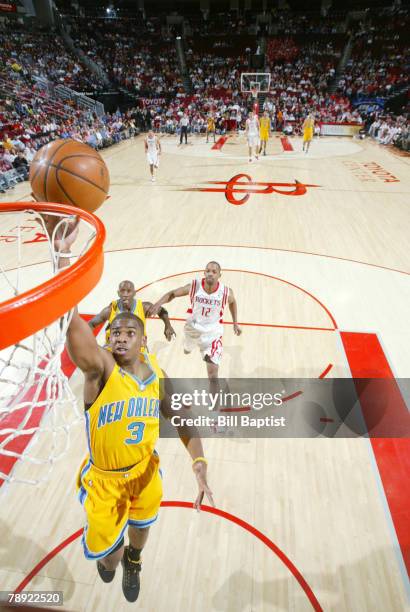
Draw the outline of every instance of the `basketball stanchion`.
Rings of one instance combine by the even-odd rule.
[[[11,219],[15,227],[16,243],[0,243],[0,465],[0,480],[36,483],[46,479],[55,461],[64,455],[68,448],[70,430],[81,417],[82,412],[77,409],[76,399],[61,368],[61,359],[70,318],[70,310],[80,302],[99,281],[103,270],[103,245],[105,237],[105,226],[95,215],[76,207],[51,203],[12,202],[0,204],[0,222],[5,217]],[[67,254],[61,254],[55,247],[54,236],[64,236],[70,232],[75,219],[79,219],[76,252],[70,253],[69,266],[59,269],[59,260]],[[23,228],[29,221],[34,221],[43,237],[41,256],[49,258],[33,268],[33,244],[25,245]],[[38,465],[46,465],[48,469],[45,474],[39,472]],[[50,237],[46,227],[50,226],[50,218],[54,227]]]

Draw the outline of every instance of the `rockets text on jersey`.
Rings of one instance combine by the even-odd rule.
[[[196,279],[191,282],[190,297],[191,304],[188,310],[187,322],[188,322],[197,329],[202,329],[207,330],[211,327],[222,327],[222,322],[223,312],[228,299],[229,288],[222,283],[218,283],[217,287],[212,293],[208,293],[205,289],[205,279]]]

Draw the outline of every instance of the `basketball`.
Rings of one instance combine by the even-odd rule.
[[[93,212],[100,207],[107,197],[110,183],[109,174],[106,164],[98,152],[88,145],[69,139],[60,139],[51,142],[41,148],[32,160],[29,176],[33,194],[38,201],[45,201],[73,205],[85,210]]]

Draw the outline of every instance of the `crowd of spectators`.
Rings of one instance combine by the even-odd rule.
[[[66,49],[58,36],[53,37],[40,31],[30,32],[16,25],[14,31],[0,31],[0,192],[13,187],[18,182],[27,178],[29,165],[36,151],[54,138],[72,138],[98,148],[115,144],[138,133],[131,111],[127,113],[106,114],[100,117],[93,112],[78,107],[74,99],[60,100],[53,93],[52,85],[65,85],[77,91],[101,88],[102,84],[95,75],[84,66]]]
[[[23,116],[13,113],[3,112],[0,106],[0,190],[3,194],[6,189],[14,187],[16,183],[27,178],[30,163],[39,148],[51,141],[60,138],[70,138],[87,144],[96,149],[100,149],[111,146],[139,134],[139,130],[133,117],[136,109],[132,109],[124,113],[107,113],[99,117],[89,112],[82,112],[65,120],[58,117],[34,117],[29,121]],[[11,127],[10,133],[4,130],[5,126]]]
[[[408,153],[410,150],[410,121],[403,115],[395,116],[379,113],[367,118],[368,128],[368,136],[372,138],[381,145],[394,145]]]
[[[77,46],[81,48],[88,57],[103,69],[113,84],[124,87],[130,91],[141,96],[171,94],[175,95],[182,90],[182,83],[177,66],[177,61],[174,40],[169,33],[164,32],[160,20],[152,18],[142,23],[140,19],[119,19],[113,20],[105,18],[91,20],[76,18],[70,18],[69,23],[70,35]]]
[[[241,72],[246,72],[250,71],[249,64],[249,60],[246,56],[232,57],[223,57],[216,54],[205,53],[203,54],[195,52],[190,47],[187,52],[187,62],[189,69],[189,75],[194,92],[208,97],[216,96],[223,97],[227,95],[235,97],[240,92],[240,78]]]
[[[0,192],[13,187],[18,182],[27,178],[29,165],[37,150],[49,142],[57,138],[71,138],[88,144],[94,148],[98,149],[115,144],[126,138],[130,138],[138,134],[139,130],[133,117],[135,110],[131,110],[126,113],[109,113],[99,116],[88,110],[83,110],[72,105],[49,100],[43,91],[33,91],[23,98],[23,93],[27,88],[20,86],[18,90],[13,90],[13,96],[7,94],[0,102]],[[15,95],[18,91],[20,98]]]
[[[306,115],[311,110],[327,109],[334,104],[328,93],[329,86],[334,78],[338,62],[340,58],[341,49],[335,49],[335,45],[327,40],[323,41],[309,42],[303,45],[296,44],[294,39],[286,39],[281,47],[270,48],[268,70],[271,74],[271,90],[275,105],[285,112]],[[290,55],[285,55],[287,50]],[[339,109],[335,109],[336,114]]]
[[[115,86],[125,88],[141,102],[125,113],[97,115],[92,111],[79,108],[74,100],[60,101],[44,83],[63,84],[76,91],[96,92],[105,86],[100,77],[68,50],[59,36],[39,31],[31,32],[18,25],[0,32],[0,192],[27,177],[29,165],[37,149],[54,138],[74,138],[97,148],[109,146],[151,128],[171,135],[178,131],[182,115],[186,112],[191,133],[204,133],[209,113],[215,117],[217,132],[243,129],[248,110],[253,104],[252,96],[241,92],[241,73],[251,71],[251,56],[256,50],[256,35],[251,33],[252,13],[206,14],[199,12],[191,16],[185,46],[186,70],[193,91],[187,91],[178,68],[174,32],[166,24],[165,15],[143,19],[142,15],[124,19],[92,19],[72,15],[67,22],[71,36],[84,53],[100,67]],[[345,15],[331,16],[292,15],[274,10],[276,37],[267,37],[266,70],[271,76],[270,93],[259,103],[270,114],[272,129],[297,134],[306,115],[312,112],[317,122],[359,122],[366,119],[369,136],[383,145],[393,144],[409,150],[409,125],[406,110],[398,117],[381,112],[368,118],[352,104],[357,98],[389,95],[408,87],[408,48],[406,36],[409,24],[408,12],[400,8],[368,17],[366,23],[353,36],[352,56],[338,82],[335,94],[328,93],[348,38]]]
[[[29,78],[38,77],[46,78],[57,84],[64,85],[78,91],[95,91],[102,87],[102,81],[92,72],[80,64],[77,57],[66,49],[62,40],[59,36],[39,31],[32,32],[16,27],[15,31],[0,31],[0,58],[1,74],[7,73],[10,77],[24,76]]]
[[[343,74],[338,83],[338,92],[351,98],[374,97],[384,97],[399,92],[403,88],[409,86],[408,61],[402,53],[398,53],[387,59],[379,60],[368,58],[360,60],[353,58],[348,62]]]
[[[211,113],[216,121],[216,132],[221,135],[228,131],[240,131],[245,129],[245,124],[248,113],[254,102],[252,95],[237,95],[217,98],[197,94],[190,96],[180,97],[167,105],[155,103],[147,104],[144,110],[144,120],[141,130],[151,128],[158,132],[173,134],[178,132],[180,119],[185,112],[189,120],[189,132],[194,133],[202,133],[206,131],[207,118]],[[309,111],[313,114],[317,123],[326,122],[361,122],[362,118],[359,111],[352,109],[349,100],[335,95],[330,97],[323,96],[316,99],[310,99],[302,104],[297,97],[288,96],[281,98],[278,103],[276,97],[269,94],[262,103],[260,110],[267,111],[271,120],[271,131],[284,131],[289,134],[299,134],[304,120]]]
[[[293,36],[297,34],[311,35],[324,34],[335,34],[345,32],[346,28],[346,13],[341,12],[324,16],[316,13],[310,13],[306,12],[302,14],[297,14],[293,13],[289,10],[284,10],[272,9],[272,20],[275,25],[275,30],[276,34],[284,36]]]
[[[410,21],[408,10],[400,8],[396,10],[388,9],[368,17],[354,37],[354,43],[351,57],[338,83],[338,92],[353,98],[371,96],[387,96],[397,92],[409,85],[409,77],[408,68],[410,56],[410,49],[408,36]]]
[[[233,10],[228,12],[206,11],[198,11],[189,16],[189,20],[187,24],[191,35],[194,39],[203,38],[207,38],[211,36],[226,37],[227,33],[237,36],[242,36],[248,33],[255,20],[255,14],[250,10],[245,10],[240,13],[237,11]],[[220,40],[216,46],[220,46],[224,43]]]
[[[286,123],[292,124],[297,132],[307,112],[314,112],[318,120],[356,120],[360,117],[352,109],[348,99],[343,95],[329,96],[328,88],[335,76],[336,69],[346,41],[345,34],[329,34],[310,36],[276,37],[268,41],[266,70],[272,76],[268,103],[274,126],[282,127]],[[221,48],[215,44],[220,39],[216,36],[209,38],[213,45],[204,51],[204,41],[194,42],[187,50],[187,63],[194,92],[194,97],[186,97],[185,107],[193,106],[193,111],[188,107],[188,112],[192,117],[192,130],[203,129],[208,108],[212,107],[217,119],[227,115],[231,126],[236,111],[241,118],[236,123],[240,126],[246,113],[246,99],[241,93],[241,85],[240,76],[242,72],[252,72],[250,61],[250,53],[241,53],[221,55]],[[158,112],[163,125],[166,116],[167,130],[173,130],[172,121],[169,116],[175,113],[172,105],[167,109]],[[230,48],[236,43],[233,36],[229,42]]]

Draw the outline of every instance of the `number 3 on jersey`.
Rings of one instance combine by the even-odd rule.
[[[143,435],[145,427],[145,423],[140,421],[134,421],[128,425],[127,429],[131,432],[130,434],[130,438],[125,439],[125,444],[137,444],[141,442]]]

